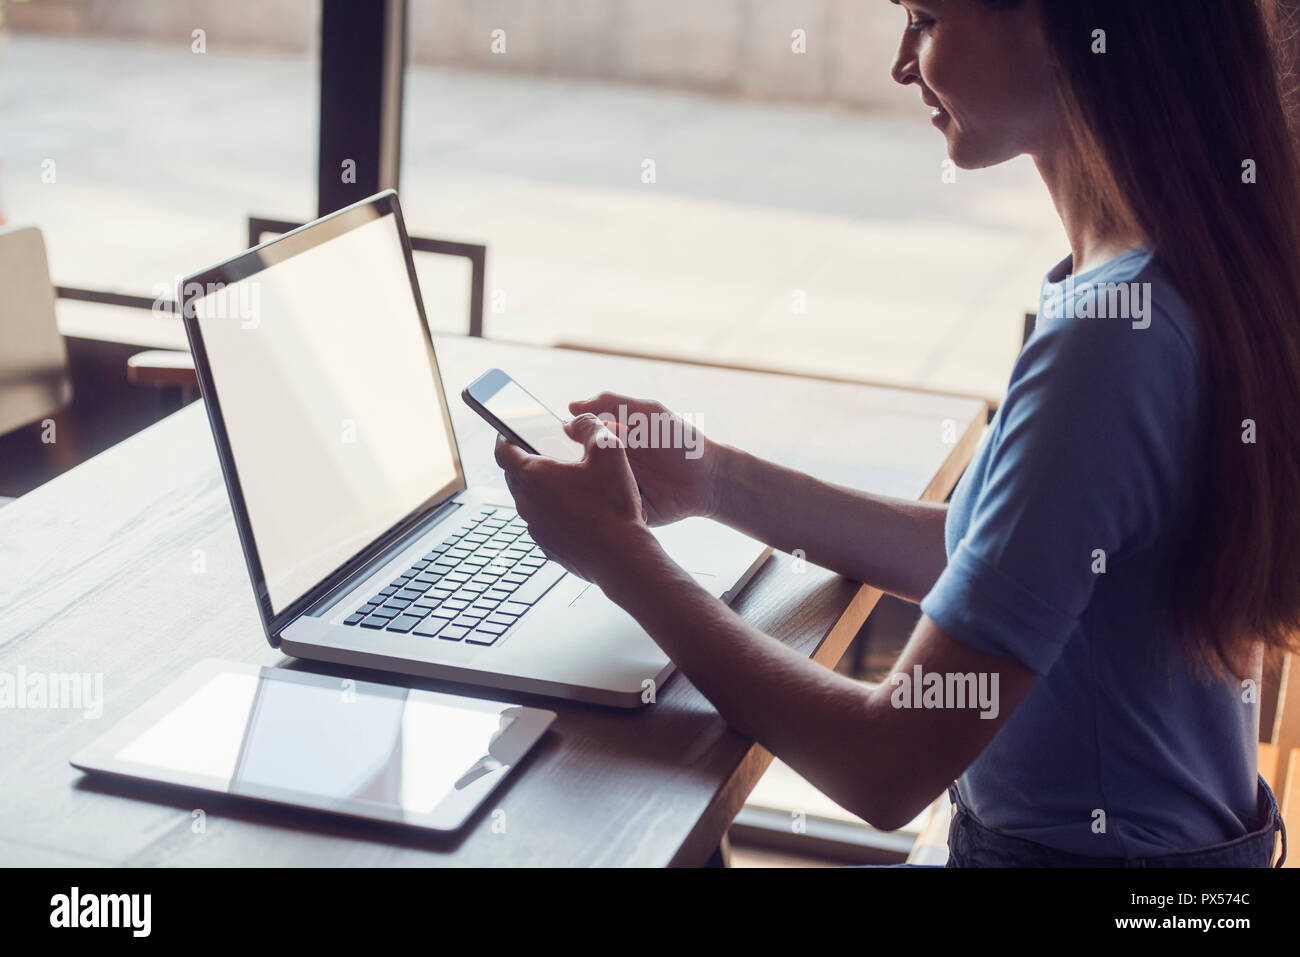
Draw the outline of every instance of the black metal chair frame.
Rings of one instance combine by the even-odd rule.
[[[467,333],[470,337],[482,337],[484,325],[486,258],[487,248],[483,245],[419,237],[409,237],[413,251],[441,255],[448,255],[469,259],[471,266],[471,292]],[[55,286],[57,298],[123,307],[162,311],[177,316],[180,309],[174,300],[165,300],[160,303],[154,299],[142,296],[65,286]],[[268,233],[283,233],[299,227],[301,223],[250,216],[248,222],[248,239],[250,248],[259,244],[262,236]]]

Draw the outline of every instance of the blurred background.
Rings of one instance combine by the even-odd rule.
[[[55,303],[71,366],[73,403],[60,413],[58,445],[39,443],[39,423],[0,437],[0,496],[20,494],[195,398],[193,389],[128,378],[126,359],[147,349],[184,347],[166,306],[180,277],[237,253],[250,243],[250,217],[301,223],[348,200],[324,154],[378,123],[382,143],[367,143],[386,170],[360,169],[355,198],[397,184],[412,235],[486,248],[481,324],[489,337],[676,357],[1000,397],[1043,275],[1068,249],[1045,190],[1027,159],[978,173],[945,169],[945,147],[915,89],[896,86],[888,72],[907,14],[888,0],[409,0],[382,64],[362,30],[350,35],[346,12],[329,27],[321,10],[345,8],[338,0],[4,0],[0,76],[0,207],[8,224],[40,227],[54,284],[70,291]],[[790,831],[791,808],[807,812],[824,849],[859,843],[863,827],[777,763],[756,793],[738,829]],[[420,281],[434,330],[463,334],[474,306],[470,259],[419,258]],[[881,603],[873,645],[858,648],[843,667],[863,676],[887,666],[915,611]],[[377,71],[384,71],[384,95],[371,94]]]
[[[944,146],[914,88],[898,88],[887,72],[907,14],[885,0],[413,0],[408,11],[399,186],[411,233],[487,245],[487,335],[541,341],[566,341],[993,395],[1002,391],[1042,275],[1066,250],[1045,191],[1027,159],[943,182]],[[56,283],[141,294],[243,249],[248,215],[303,221],[315,216],[321,3],[317,0],[264,0],[252,5],[200,0],[10,0],[2,5],[8,31],[0,61],[0,200],[9,221],[42,227]],[[446,263],[423,277],[434,323],[463,329],[465,279]],[[193,52],[193,31],[204,31],[204,53]]]

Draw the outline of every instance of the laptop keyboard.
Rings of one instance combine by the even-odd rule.
[[[486,507],[471,515],[463,524],[347,618],[344,625],[481,645],[493,645],[565,575],[565,568],[547,559],[528,534],[525,524],[513,509]]]

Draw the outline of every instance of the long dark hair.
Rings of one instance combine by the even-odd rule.
[[[1216,674],[1249,675],[1257,641],[1271,649],[1295,648],[1300,628],[1300,164],[1297,160],[1292,63],[1295,32],[1271,0],[1037,0],[1079,173],[1078,182],[1112,224],[1132,227],[1145,238],[1196,315],[1204,353],[1206,393],[1203,462],[1188,464],[1197,478],[1197,505],[1187,517],[1171,583],[1181,616],[1180,641],[1192,664]],[[1017,7],[1028,0],[983,0],[991,8]]]

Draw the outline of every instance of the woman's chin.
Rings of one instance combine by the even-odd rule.
[[[962,170],[974,170],[983,169],[1000,164],[1012,158],[1001,151],[984,149],[975,149],[968,143],[950,133],[947,137],[948,156],[953,165]]]

